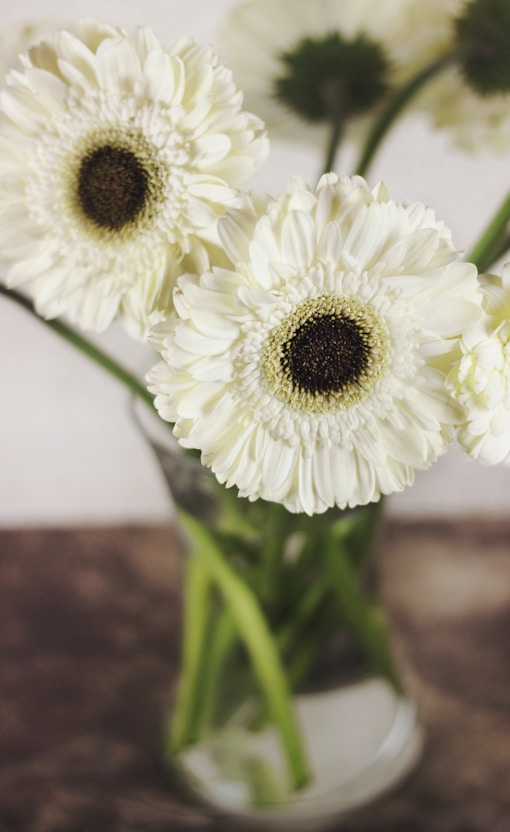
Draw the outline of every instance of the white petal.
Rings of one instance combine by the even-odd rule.
[[[282,250],[282,255],[285,262],[302,266],[306,266],[310,264],[315,254],[315,225],[312,218],[307,214],[301,211],[291,211],[285,218],[282,229],[282,238],[281,242]]]
[[[139,59],[128,40],[120,40],[118,41],[105,41],[98,48],[96,59],[96,71],[99,83],[104,89],[110,91],[114,89],[124,92],[131,92],[135,84],[141,77],[141,68]]]
[[[185,70],[181,59],[167,56],[161,49],[150,52],[143,66],[143,95],[151,100],[174,106],[181,104],[185,83]]]

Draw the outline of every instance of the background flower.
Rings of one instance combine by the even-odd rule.
[[[449,375],[454,393],[466,409],[466,421],[460,428],[458,438],[461,445],[470,455],[486,464],[510,463],[510,264],[506,264],[502,278],[490,275],[481,279],[484,298],[485,315],[479,326],[469,331],[462,339],[462,358]]]
[[[175,423],[175,432],[184,446],[201,449],[203,460],[227,486],[237,485],[242,496],[279,501],[292,511],[321,512],[335,504],[343,507],[364,504],[412,483],[414,469],[428,467],[446,449],[461,412],[446,389],[445,374],[458,347],[458,337],[480,314],[475,267],[458,261],[448,229],[422,204],[401,206],[392,201],[382,185],[371,191],[362,178],[339,180],[332,174],[322,178],[315,194],[297,179],[280,199],[259,198],[220,221],[220,235],[233,266],[179,281],[174,304],[181,320],[159,324],[152,340],[164,358],[149,375],[149,389],[156,394],[156,405],[162,417]]]
[[[322,79],[315,75],[324,60],[323,38],[339,33],[347,43],[355,44],[360,36],[380,49],[388,64],[384,85],[365,112],[352,112],[347,124],[348,136],[359,141],[370,126],[384,99],[384,91],[403,85],[419,69],[442,54],[446,44],[450,43],[449,30],[452,4],[447,1],[439,5],[407,0],[393,0],[383,3],[372,0],[276,0],[249,0],[234,8],[229,22],[222,34],[223,53],[245,93],[247,105],[265,119],[271,136],[326,143],[330,128],[326,118],[305,118],[275,93],[277,81],[289,72],[284,55],[294,53],[305,38],[318,43],[315,70],[308,73],[309,97],[320,98]],[[347,66],[345,72],[350,80],[371,73],[371,64],[364,65],[362,56],[356,66]],[[335,76],[335,67],[330,67],[331,75]]]
[[[234,187],[250,176],[268,152],[261,120],[241,110],[243,98],[214,51],[183,38],[166,52],[150,29],[137,29],[132,35],[86,20],[76,36],[64,31],[31,50],[24,59],[25,71],[11,73],[0,99],[0,256],[13,264],[6,279],[11,287],[29,282],[40,314],[52,317],[66,312],[80,327],[103,330],[118,313],[133,334],[144,335],[145,329],[166,314],[172,283],[181,269],[208,259],[209,245],[217,243],[215,225],[218,217],[239,201]]]
[[[415,24],[432,46],[430,54],[442,55],[460,43],[468,52],[428,84],[419,100],[420,107],[428,114],[436,128],[448,130],[454,145],[471,152],[485,149],[498,152],[506,151],[510,145],[510,82],[509,67],[501,68],[498,53],[501,46],[504,65],[508,62],[510,35],[510,12],[506,0],[448,0],[432,0],[424,4],[417,4]],[[457,31],[454,20],[462,17],[473,22]],[[484,29],[485,22],[489,26],[488,41],[492,44],[487,53]],[[482,61],[472,62],[472,52],[475,56],[482,48]],[[492,90],[496,78],[498,82]]]

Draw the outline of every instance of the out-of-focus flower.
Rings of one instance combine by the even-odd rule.
[[[478,327],[468,331],[462,339],[462,359],[450,373],[450,382],[456,397],[466,409],[466,420],[459,431],[458,439],[463,448],[472,456],[485,464],[510,463],[510,264],[506,264],[502,277],[487,275],[481,278],[486,314]]]
[[[75,35],[65,30],[30,50],[23,58],[24,71],[10,73],[0,99],[0,258],[12,264],[6,281],[12,287],[29,283],[39,312],[49,318],[65,313],[83,329],[103,330],[118,313],[129,330],[139,337],[168,311],[168,303],[177,273],[205,269],[212,248],[218,242],[215,228],[218,217],[239,202],[236,186],[251,176],[269,149],[261,120],[242,110],[242,96],[214,50],[184,38],[166,52],[150,29],[141,28],[130,34],[90,21],[83,21]]]
[[[421,32],[429,31],[429,38],[438,55],[460,47],[458,59],[427,86],[420,102],[423,109],[429,113],[436,127],[449,131],[455,145],[469,151],[487,149],[499,152],[507,150],[510,145],[510,5],[507,0],[451,0],[448,4],[440,0],[432,0],[423,5],[421,26]]]
[[[248,0],[234,8],[229,22],[222,34],[223,53],[245,95],[246,104],[265,119],[271,136],[325,143],[332,119],[343,116],[348,135],[360,141],[389,93],[406,82],[422,67],[442,54],[451,42],[451,4],[446,0],[440,6],[433,0],[431,5],[417,0],[388,0],[383,3],[376,0]]]
[[[279,200],[261,199],[227,215],[220,223],[220,235],[233,266],[178,281],[175,303],[180,319],[159,324],[151,339],[164,358],[148,376],[160,415],[173,423],[182,446],[201,449],[203,463],[211,467],[220,481],[238,487],[242,496],[282,502],[290,511],[321,512],[336,504],[342,507],[364,504],[412,483],[415,469],[426,469],[446,449],[461,411],[446,389],[446,376],[461,333],[480,316],[480,300],[475,267],[458,261],[449,230],[423,204],[399,205],[391,200],[382,184],[371,191],[360,177],[340,180],[333,174],[323,177],[315,193],[297,179]]]

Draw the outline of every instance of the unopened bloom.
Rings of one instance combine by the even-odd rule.
[[[447,229],[424,204],[397,205],[381,184],[371,191],[360,177],[339,180],[333,173],[322,178],[315,192],[296,179],[280,199],[257,198],[220,220],[219,231],[232,266],[178,281],[175,304],[180,319],[159,324],[151,340],[164,359],[152,370],[148,381],[161,417],[175,423],[175,432],[183,446],[201,449],[203,461],[226,486],[237,485],[241,496],[281,502],[291,511],[315,514],[335,505],[342,507],[364,504],[411,484],[415,469],[426,469],[446,449],[461,411],[446,388],[445,378],[461,332],[480,314],[476,269],[459,261]]]
[[[486,275],[481,279],[485,314],[479,325],[469,330],[461,340],[462,357],[450,375],[450,382],[455,395],[466,410],[466,418],[459,431],[458,438],[461,446],[472,456],[485,464],[510,463],[510,264],[506,264],[501,277]]]
[[[242,96],[215,52],[184,38],[166,52],[150,29],[140,28],[130,34],[90,21],[83,21],[76,36],[65,30],[30,50],[23,59],[24,71],[10,73],[0,99],[0,258],[12,264],[6,280],[10,286],[29,284],[39,313],[50,318],[64,313],[84,329],[103,330],[118,313],[133,334],[140,335],[167,312],[174,280],[183,271],[202,270],[208,263],[210,245],[218,244],[215,228],[218,217],[239,202],[236,186],[252,174],[268,150],[262,121],[242,110]]]

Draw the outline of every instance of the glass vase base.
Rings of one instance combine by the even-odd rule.
[[[346,687],[297,696],[295,705],[311,770],[310,784],[296,791],[292,788],[277,737],[271,729],[253,731],[233,722],[179,755],[176,762],[180,774],[194,794],[211,809],[238,827],[278,829],[322,829],[368,804],[399,784],[414,768],[422,754],[424,737],[414,701],[397,694],[387,683],[379,679],[369,679]]]

